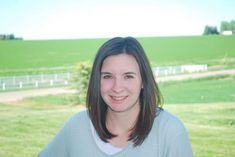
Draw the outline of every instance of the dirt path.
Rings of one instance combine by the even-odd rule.
[[[52,94],[72,93],[76,93],[77,91],[75,90],[63,88],[50,88],[48,89],[39,89],[22,91],[6,92],[0,92],[0,102],[4,103],[5,102],[12,102],[21,100],[27,97],[36,96],[42,96]],[[158,77],[157,80],[159,82],[169,81],[176,80],[185,80],[189,79],[200,78],[218,75],[235,75],[235,69],[229,69],[227,70],[215,71],[211,71],[199,73],[186,74],[178,75],[166,76],[162,77]]]
[[[4,92],[0,93],[0,102],[4,103],[5,102],[12,102],[21,100],[27,97],[38,96],[43,96],[51,94],[56,95],[56,94],[69,93],[76,93],[77,91],[75,90],[63,88],[48,88],[46,89],[39,89],[20,91]]]

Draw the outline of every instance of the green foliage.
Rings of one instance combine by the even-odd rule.
[[[78,101],[81,103],[85,104],[85,101],[87,90],[88,85],[91,72],[92,64],[89,62],[82,62],[78,63],[75,67],[74,81],[77,82],[78,82],[78,92],[79,90],[78,97]]]
[[[205,26],[205,28],[203,34],[204,35],[218,35],[219,33],[217,29],[217,27],[213,26]]]
[[[23,38],[13,36],[15,35],[13,34],[0,34],[0,40],[23,40]]]
[[[220,26],[220,30],[221,32],[226,31],[232,31],[233,34],[235,34],[235,20],[231,20],[230,22],[226,21],[222,21]]]

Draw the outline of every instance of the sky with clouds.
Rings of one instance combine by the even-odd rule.
[[[0,34],[13,34],[18,37],[22,37],[25,39],[58,39],[99,38],[119,36],[133,36],[137,37],[152,36],[175,36],[202,35],[205,25],[217,26],[219,31],[220,21],[228,21],[235,20],[235,0],[159,0],[42,0],[38,1],[30,0],[0,0]]]

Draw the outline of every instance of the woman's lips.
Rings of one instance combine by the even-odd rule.
[[[113,101],[115,101],[120,102],[125,100],[128,96],[110,96]]]

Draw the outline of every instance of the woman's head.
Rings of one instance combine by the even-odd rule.
[[[140,110],[137,122],[130,137],[130,141],[131,139],[137,145],[141,144],[145,138],[148,134],[152,126],[155,116],[156,112],[156,108],[161,102],[161,98],[159,90],[154,78],[150,65],[143,48],[140,44],[135,38],[129,37],[124,38],[120,37],[116,37],[109,40],[102,45],[99,49],[96,56],[94,61],[87,93],[87,106],[91,120],[93,124],[101,139],[105,141],[110,138],[114,137],[107,129],[105,125],[107,109],[108,107],[103,98],[101,92],[101,71],[104,61],[111,56],[116,56],[122,54],[132,57],[138,65],[140,75],[141,79],[142,88],[139,94],[139,98]]]
[[[124,54],[113,55],[106,57],[103,62],[101,69],[101,73],[100,88],[101,96],[103,100],[107,106],[107,111],[110,116],[110,114],[121,113],[126,114],[129,116],[134,116],[138,115],[140,107],[139,97],[142,87],[142,81],[138,64],[133,56],[123,53]]]

